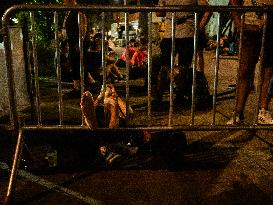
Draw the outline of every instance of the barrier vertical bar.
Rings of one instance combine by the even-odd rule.
[[[175,57],[175,42],[176,22],[175,13],[172,13],[172,42],[171,59],[171,66],[170,89],[170,102],[169,115],[168,126],[172,126],[173,121],[172,123],[173,109],[173,80],[174,82],[173,76],[173,72]]]
[[[78,21],[79,37],[78,41],[79,47],[80,63],[80,80],[81,90],[81,94],[83,93],[85,88],[84,87],[84,78],[85,78],[84,74],[84,70],[83,53],[83,42],[84,34],[82,33],[82,29],[81,27],[83,22],[82,21],[81,14],[82,13],[78,12]],[[82,114],[82,126],[84,126],[84,118]]]
[[[151,86],[151,81],[152,69],[155,69],[153,68],[152,67],[152,12],[149,12],[148,15],[148,89],[147,87],[148,91],[148,125],[152,124],[151,123],[151,95],[152,91]]]
[[[37,48],[36,37],[37,39],[36,30],[36,25],[34,11],[30,12],[31,28],[32,34],[32,38],[33,56],[34,71],[35,89],[36,104],[37,120],[37,124],[40,125],[42,124],[41,114],[40,95],[39,78],[39,71],[37,57]]]
[[[234,112],[232,118],[233,116],[233,124],[236,124],[236,109],[238,102],[238,94],[239,96],[238,89],[239,75],[240,67],[240,63],[242,56],[242,41],[244,34],[243,26],[244,24],[245,18],[245,14],[244,14],[239,17],[241,17],[240,20],[240,33],[239,50],[239,65],[237,69],[236,85],[235,102],[235,107]]]
[[[218,13],[217,20],[217,26],[218,24],[217,31],[217,38],[216,55],[216,60],[214,69],[214,73],[213,90],[213,107],[212,111],[213,111],[212,121],[212,125],[215,125],[216,102],[218,85],[219,67],[219,55],[220,37],[220,29],[221,15],[222,14]]]
[[[12,167],[10,175],[9,182],[6,195],[5,197],[4,204],[7,205],[12,204],[12,195],[14,191],[14,186],[16,179],[19,163],[21,156],[22,152],[22,148],[23,136],[22,129],[19,129],[19,135],[18,133],[17,143],[16,145],[14,157]]]
[[[102,30],[101,28],[102,36],[102,40],[101,44],[102,43],[101,47],[102,59],[103,77],[103,85],[106,85],[106,66],[105,57],[106,53],[105,50],[106,52],[105,45],[105,12],[102,12],[101,16],[102,18],[101,17],[102,21]]]
[[[54,23],[55,41],[55,62],[57,78],[58,89],[59,105],[59,124],[62,125],[63,123],[63,117],[64,119],[63,110],[63,106],[62,89],[62,85],[61,80],[62,82],[61,75],[62,77],[61,73],[60,58],[60,45],[58,32],[59,18],[58,14],[55,10],[54,15]]]
[[[194,18],[195,23],[194,34],[194,52],[193,57],[194,55],[193,64],[193,68],[192,73],[193,71],[192,88],[192,92],[191,115],[191,125],[194,125],[195,109],[196,105],[196,72],[197,60],[197,56],[198,38],[198,32],[199,34],[198,27],[198,15],[199,14],[195,13]]]
[[[128,45],[129,39],[129,31],[128,12],[125,12],[125,35],[126,53],[126,114],[127,112],[128,114],[129,108],[129,81],[130,71],[129,66],[130,68],[129,61],[129,49]],[[129,115],[127,114],[125,120],[126,126],[128,126]],[[127,0],[124,0],[124,4],[126,7],[127,3]]]

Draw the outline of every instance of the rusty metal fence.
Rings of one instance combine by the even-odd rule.
[[[216,119],[217,109],[218,86],[219,82],[220,56],[219,51],[220,31],[219,27],[221,19],[221,15],[218,16],[218,30],[216,42],[217,42],[215,52],[213,70],[212,109],[206,112],[210,113],[204,123],[196,123],[196,117],[197,115],[195,101],[196,79],[198,36],[198,13],[206,11],[215,12],[222,14],[233,11],[241,12],[242,16],[246,12],[263,12],[266,20],[267,13],[273,8],[266,6],[261,7],[257,6],[244,7],[242,6],[235,7],[229,6],[167,6],[163,7],[155,6],[116,6],[82,5],[80,4],[75,6],[47,5],[17,5],[13,6],[6,11],[2,19],[6,63],[8,79],[10,110],[10,119],[9,128],[17,133],[18,137],[6,199],[7,203],[10,201],[12,194],[21,153],[23,137],[25,131],[36,131],[38,130],[49,131],[55,130],[67,132],[72,131],[88,131],[88,128],[84,126],[83,119],[81,124],[77,125],[71,125],[68,123],[64,123],[64,115],[63,102],[60,61],[60,52],[58,46],[55,47],[56,69],[57,76],[58,104],[58,109],[59,123],[54,125],[48,125],[43,123],[41,112],[41,107],[39,81],[39,66],[37,62],[37,57],[36,42],[35,36],[32,37],[34,78],[35,95],[32,107],[35,107],[36,122],[32,124],[23,124],[17,110],[16,103],[14,75],[11,54],[12,50],[10,42],[9,26],[10,18],[16,13],[23,11],[30,12],[30,17],[31,27],[35,29],[35,20],[34,16],[35,12],[41,11],[48,12],[54,15],[55,45],[59,45],[59,39],[58,35],[59,15],[67,11],[80,11],[101,12],[102,32],[102,56],[103,78],[103,89],[105,89],[106,82],[105,59],[105,18],[106,12],[124,12],[125,22],[125,45],[128,45],[129,40],[128,19],[129,12],[146,12],[148,16],[148,77],[147,96],[144,97],[147,101],[147,107],[144,126],[130,126],[130,119],[126,118],[126,127],[111,130],[114,132],[121,130],[151,130],[149,131],[164,130],[199,131],[243,130],[269,130],[273,127],[269,125],[258,125],[256,117],[254,117],[252,122],[248,124],[238,125],[227,125],[223,122],[219,123]],[[181,11],[194,13],[195,28],[194,37],[193,79],[192,92],[192,102],[190,110],[190,114],[184,123],[174,123],[174,115],[183,115],[183,113],[174,113],[174,106],[173,99],[174,97],[173,78],[171,78],[169,93],[169,106],[165,121],[166,123],[162,125],[153,125],[154,119],[151,102],[152,98],[151,76],[152,74],[151,68],[152,64],[152,40],[151,38],[152,12],[173,12],[172,19],[172,34],[175,30],[175,12],[181,12]],[[126,81],[125,85],[127,110],[129,109],[130,101],[129,70],[128,53],[127,51],[126,74]],[[79,37],[80,57],[80,67],[81,79],[84,79],[83,50],[83,39]],[[83,80],[81,80],[81,91],[84,92],[84,87]],[[174,64],[172,61],[171,72],[173,72]],[[254,114],[258,115],[258,105]],[[97,128],[101,130],[109,130],[106,128]],[[242,27],[239,35],[243,35]],[[175,59],[173,52],[172,53],[172,59]],[[263,34],[263,44],[265,43]],[[258,93],[260,90],[258,85],[258,87]],[[262,69],[260,66],[260,73]],[[173,41],[175,36],[173,35]]]

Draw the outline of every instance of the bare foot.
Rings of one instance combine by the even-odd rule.
[[[126,103],[122,98],[118,97],[118,105],[121,112],[120,115],[120,117],[125,118],[127,114],[126,113]],[[132,107],[130,106],[128,107],[128,111],[129,115],[128,116],[132,115],[134,113]]]
[[[88,127],[92,130],[96,129],[97,127],[96,113],[95,112],[94,103],[92,95],[89,91],[87,91],[82,94],[80,105],[81,109],[84,119],[85,122]]]

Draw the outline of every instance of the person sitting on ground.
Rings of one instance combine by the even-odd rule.
[[[144,77],[146,78],[147,72],[147,41],[145,38],[141,38],[140,41],[139,45],[137,46],[135,51],[131,59],[130,60],[130,79],[135,79],[139,78]]]
[[[106,56],[105,58],[106,62],[106,74],[107,78],[111,83],[123,80],[124,78],[120,71],[119,67],[116,65],[115,52],[113,51],[109,51]]]
[[[167,131],[156,131],[152,132],[145,130],[135,133],[128,133],[122,138],[123,142],[109,143],[102,142],[99,146],[99,152],[103,157],[108,166],[112,166],[115,161],[122,160],[122,156],[126,158],[130,158],[136,155],[139,149],[145,149],[146,145],[150,144],[154,148],[153,151],[156,155],[161,154],[167,162],[175,163],[183,160],[184,151],[187,144],[186,137],[183,132]],[[80,106],[87,127],[92,130],[95,130],[99,127],[117,128],[121,126],[121,122],[126,116],[126,104],[118,95],[113,84],[106,85],[105,93],[103,90],[96,100],[93,100],[92,94],[88,91],[84,92],[82,95]],[[96,112],[101,102],[103,104],[104,108],[99,110],[103,112]],[[132,108],[129,106],[129,116],[132,116],[133,112]],[[104,109],[106,112],[106,124],[101,123],[101,121],[105,121],[104,116]],[[152,136],[156,136],[156,140],[152,140]]]
[[[128,41],[129,60],[130,60],[135,52],[136,48],[135,47],[136,42],[135,39],[130,39],[129,43]],[[117,66],[120,67],[125,67],[126,65],[126,48],[124,48],[120,59],[118,59],[118,61],[116,63]]]
[[[86,41],[84,49],[84,54],[85,76],[87,76],[87,82],[86,83],[89,87],[92,92],[99,92],[102,81],[101,74],[102,62],[101,41],[101,36],[100,34],[96,34],[92,37],[90,34],[86,40]]]
[[[91,130],[95,130],[98,128],[117,128],[122,126],[122,122],[125,122],[126,112],[126,104],[118,95],[115,88],[113,84],[107,84],[104,92],[103,89],[95,101],[92,95],[89,91],[83,92],[81,99],[80,106],[85,123],[87,127]],[[122,142],[108,143],[103,142],[99,142],[98,150],[105,163],[109,166],[112,166],[114,162],[128,157],[132,157],[137,154],[138,148],[132,140],[131,137],[127,136],[127,139],[122,139],[127,141],[126,143]],[[133,111],[131,107],[129,107],[129,116],[133,115]]]
[[[147,40],[143,38],[140,39],[140,43],[139,45],[136,49],[130,61],[130,64],[134,66],[141,67],[145,64],[147,55]]]

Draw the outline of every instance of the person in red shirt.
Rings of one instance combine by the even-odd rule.
[[[141,37],[139,45],[137,46],[135,51],[129,63],[130,63],[130,79],[134,79],[143,78],[143,76],[146,80],[145,81],[146,84],[147,78],[147,40]]]
[[[136,50],[135,45],[136,44],[135,39],[131,39],[128,43],[129,55],[129,60],[131,59]],[[126,47],[125,49],[124,47],[123,52],[120,59],[117,61],[116,66],[121,67],[125,67],[126,65]]]
[[[140,41],[140,45],[139,48],[136,48],[134,53],[130,61],[130,65],[136,66],[138,67],[142,67],[145,63],[147,56],[147,41],[145,39],[141,39]]]

